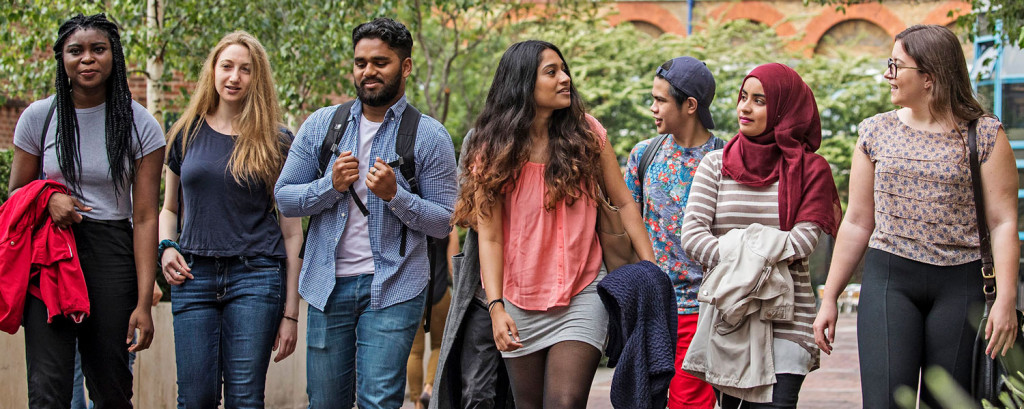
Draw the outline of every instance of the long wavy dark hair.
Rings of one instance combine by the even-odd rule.
[[[106,82],[106,97],[105,144],[116,197],[134,180],[136,165],[131,142],[134,119],[131,94],[127,81],[127,74],[123,50],[120,39],[118,26],[102,13],[88,16],[79,14],[62,23],[53,47],[56,62],[55,97],[57,125],[55,145],[58,164],[69,188],[73,191],[80,192],[81,175],[80,134],[75,108],[72,98],[72,85],[63,63],[63,48],[68,38],[79,30],[94,29],[105,34],[110,42],[113,68]]]
[[[516,181],[525,162],[529,159],[531,138],[528,133],[535,119],[537,107],[534,93],[542,51],[551,49],[565,62],[563,55],[555,45],[543,41],[530,40],[514,44],[507,49],[499,62],[483,111],[476,121],[474,133],[466,142],[460,175],[460,189],[452,220],[461,226],[473,226],[479,218],[488,216],[488,211]],[[584,196],[594,198],[601,169],[600,164],[601,142],[587,120],[583,103],[574,85],[570,82],[571,106],[553,111],[548,126],[548,144],[549,158],[546,164],[544,177],[546,188],[545,209],[551,210],[563,199],[569,204]],[[567,63],[565,73],[571,77]]]

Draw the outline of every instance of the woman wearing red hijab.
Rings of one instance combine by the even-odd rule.
[[[775,63],[758,66],[744,80],[737,103],[739,133],[730,140],[723,151],[709,153],[701,161],[693,182],[682,230],[683,246],[688,255],[702,264],[708,272],[704,279],[706,285],[711,275],[722,273],[722,269],[711,271],[721,261],[720,238],[734,229],[746,229],[756,223],[773,230],[777,237],[784,237],[789,256],[783,260],[792,278],[792,320],[770,321],[770,356],[751,356],[755,366],[766,368],[769,380],[774,375],[775,381],[765,393],[753,393],[750,389],[729,388],[727,383],[709,381],[722,391],[718,400],[723,408],[795,408],[801,384],[806,374],[818,367],[818,350],[810,327],[816,313],[807,260],[822,233],[836,234],[840,213],[838,196],[829,165],[824,158],[815,153],[821,142],[820,119],[813,94],[797,73],[787,66]],[[706,313],[708,304],[702,302],[701,314]],[[757,320],[761,316],[755,313],[746,319]]]

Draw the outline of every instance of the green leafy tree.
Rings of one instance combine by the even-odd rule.
[[[519,38],[518,34],[530,28],[560,26],[570,19],[589,23],[596,20],[600,2],[584,0],[541,1],[525,0],[493,1],[485,0],[415,0],[411,1],[395,1],[393,5],[399,18],[412,32],[416,45],[413,56],[414,64],[411,87],[407,89],[411,101],[423,111],[442,122],[447,128],[458,146],[483,107],[493,74],[501,55],[508,46]]]
[[[0,103],[7,99],[34,100],[53,92],[53,54],[51,49],[59,24],[76,13],[90,14],[104,12],[121,26],[127,64],[132,73],[143,75],[148,81],[149,110],[161,118],[165,106],[161,98],[174,74],[180,74],[185,81],[195,81],[208,52],[223,35],[235,30],[245,30],[258,37],[267,49],[284,109],[289,114],[291,125],[295,125],[296,118],[326,103],[328,96],[343,94],[350,83],[351,29],[373,14],[380,14],[381,10],[369,2],[360,0],[328,0],[312,2],[300,0],[177,0],[172,2],[127,0],[87,1],[54,0],[0,2],[0,40],[5,46],[0,49],[0,74],[4,92],[0,93]],[[187,90],[180,90],[180,97],[187,97]],[[170,101],[180,106],[184,99]]]

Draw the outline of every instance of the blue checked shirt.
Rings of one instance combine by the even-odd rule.
[[[398,190],[391,202],[385,202],[368,190],[366,205],[369,211],[368,226],[375,271],[371,291],[371,308],[380,309],[411,299],[422,292],[427,285],[429,272],[426,242],[426,235],[441,238],[450,233],[450,220],[456,195],[456,165],[453,143],[443,124],[424,114],[418,124],[415,148],[416,175],[419,181],[420,197],[408,191],[409,184],[395,168]],[[320,108],[303,123],[293,143],[275,188],[277,204],[282,214],[288,217],[310,216],[306,251],[299,279],[299,293],[309,304],[322,311],[335,285],[335,253],[348,219],[350,193],[333,189],[330,167],[323,177],[318,178],[318,154],[337,106]],[[395,144],[402,114],[409,103],[403,97],[387,111],[383,124],[373,138],[370,158],[380,157],[387,162],[396,161]],[[340,140],[337,152],[352,151],[356,156],[362,104],[357,100],[352,107],[346,131]],[[399,256],[402,225],[408,226],[406,257]],[[336,153],[331,156],[331,165],[337,157]]]

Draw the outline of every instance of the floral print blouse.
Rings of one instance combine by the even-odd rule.
[[[960,129],[947,132],[929,132],[911,128],[899,120],[895,110],[867,118],[860,124],[857,148],[864,152],[874,164],[874,200],[875,228],[869,240],[869,247],[928,264],[946,266],[963,264],[980,258],[976,218],[967,146],[968,122],[958,124]],[[986,162],[994,146],[997,132],[1002,126],[996,118],[983,117],[978,120],[977,135],[980,163]]]

